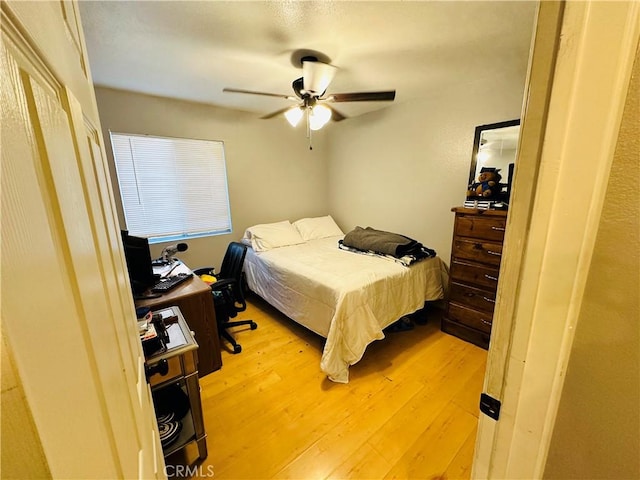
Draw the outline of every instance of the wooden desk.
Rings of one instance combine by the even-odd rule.
[[[198,373],[201,377],[221,368],[222,364],[220,344],[212,295],[209,286],[198,277],[194,276],[158,298],[135,301],[136,307],[149,307],[155,310],[172,306],[178,306],[189,327],[195,334],[195,339],[199,346],[198,356],[199,362]],[[187,272],[191,271],[182,263],[171,273]]]

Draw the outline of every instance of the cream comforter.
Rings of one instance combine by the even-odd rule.
[[[338,248],[338,241],[343,237],[330,237],[257,253],[249,248],[244,267],[249,288],[290,318],[326,338],[320,367],[333,382],[348,383],[348,368],[361,359],[368,343],[384,338],[383,329],[404,315],[414,312],[423,307],[425,301],[443,298],[443,277],[445,270],[442,261],[437,257],[426,259],[407,268],[391,260],[344,251]]]

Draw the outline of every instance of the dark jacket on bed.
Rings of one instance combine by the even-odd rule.
[[[346,234],[343,240],[343,244],[349,247],[376,252],[400,258],[407,255],[414,255],[422,257],[435,255],[435,252],[425,247],[419,242],[406,236],[395,233],[377,230],[370,227],[363,228],[356,225],[355,229]]]

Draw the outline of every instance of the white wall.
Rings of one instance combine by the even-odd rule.
[[[328,211],[328,198],[325,137],[325,131],[313,132],[313,151],[309,150],[304,128],[291,129],[284,119],[259,120],[259,114],[240,112],[193,103],[97,87],[96,94],[112,175],[115,181],[115,173],[108,131],[224,141],[233,227],[232,234],[189,240],[189,250],[179,256],[192,268],[206,265],[219,266],[228,243],[233,240],[239,240],[248,226],[287,219],[293,221],[306,216],[326,215]],[[152,246],[152,255],[159,255],[163,244]],[[124,225],[122,212],[119,202],[119,193],[116,189],[120,221]],[[113,181],[115,190],[118,182]]]
[[[331,125],[329,168],[329,191],[330,211],[342,227],[350,229],[357,225],[405,234],[436,250],[443,260],[449,264],[454,216],[450,208],[462,205],[466,195],[475,130],[476,125],[492,123],[520,118],[525,81],[526,59],[522,59],[520,69],[510,74],[499,77],[502,83],[495,79],[449,86],[447,90],[426,93],[423,101],[412,103],[395,103],[382,110]]]
[[[436,250],[442,259],[449,263],[453,222],[452,207],[461,205],[465,198],[475,129],[478,125],[520,118],[525,78],[526,58],[518,71],[502,77],[502,84],[485,80],[470,84],[464,82],[440,92],[426,92],[424,101],[412,103],[395,102],[384,109],[335,123],[314,134],[314,149],[309,151],[304,129],[291,129],[282,119],[260,120],[256,114],[97,87],[96,94],[106,142],[109,130],[122,132],[222,140],[225,144],[234,233],[227,235],[189,241],[190,249],[180,256],[189,266],[218,265],[228,242],[240,238],[246,227],[254,224],[330,213],[345,232],[359,225],[405,234]],[[151,254],[158,254],[162,246],[154,246]]]

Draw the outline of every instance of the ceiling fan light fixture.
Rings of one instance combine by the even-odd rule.
[[[333,93],[326,97],[324,96],[338,69],[329,63],[330,59],[325,55],[309,50],[301,50],[291,59],[295,67],[302,67],[303,75],[292,82],[292,88],[295,96],[289,95],[225,87],[223,91],[227,92],[248,94],[275,97],[297,102],[296,106],[287,106],[259,118],[267,119],[284,114],[289,124],[295,128],[305,116],[306,135],[309,140],[309,146],[311,150],[311,132],[322,129],[330,120],[338,122],[347,118],[338,110],[323,104],[330,102],[368,102],[391,101],[395,99],[396,90],[341,93]]]
[[[316,61],[303,61],[303,87],[305,91],[314,96],[320,96],[325,92],[335,75],[337,68],[328,64]]]
[[[323,105],[316,105],[311,108],[309,115],[309,128],[314,131],[322,128],[331,118],[332,113],[330,109]]]
[[[296,127],[302,118],[304,113],[302,107],[293,107],[284,113],[285,117],[289,123],[292,127]]]

